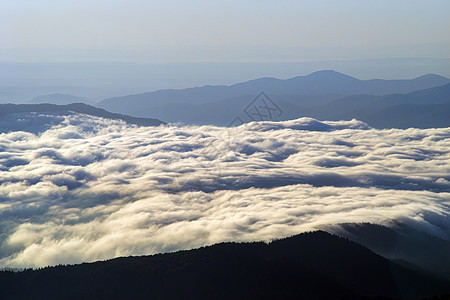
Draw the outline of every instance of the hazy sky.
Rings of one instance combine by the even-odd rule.
[[[196,0],[192,1],[170,0],[166,1],[122,0],[0,0],[0,61],[8,60],[62,58],[69,60],[110,60],[164,62],[195,61],[250,61],[265,62],[298,61],[317,59],[377,58],[384,57],[450,57],[450,1],[446,0],[384,0],[372,1],[350,0],[324,0],[306,1],[294,0],[208,1]]]

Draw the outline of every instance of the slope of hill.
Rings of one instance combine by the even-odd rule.
[[[408,299],[450,292],[450,286],[448,281],[407,269],[388,260],[355,243],[324,232],[318,231],[275,241],[269,244],[263,243],[224,243],[193,250],[150,256],[120,258],[102,262],[68,266],[60,266],[14,273],[8,271],[0,272],[0,298],[27,299],[31,297],[35,299],[135,299],[200,298],[229,299],[233,298],[272,299],[375,299],[397,298]]]
[[[392,128],[396,128],[405,129],[413,127],[416,128],[437,128],[450,127],[450,103],[445,104],[427,105],[397,105],[385,108],[361,118],[362,119],[373,127],[381,129]]]
[[[342,117],[347,118],[358,112],[363,111],[370,113],[387,107],[398,105],[417,105],[442,104],[450,102],[450,84],[422,90],[406,94],[394,94],[382,96],[364,95],[354,95],[334,100],[324,105],[317,107],[316,111],[326,117]]]
[[[85,104],[81,103],[73,103],[66,105],[44,104],[0,104],[0,118],[9,115],[17,113],[31,113],[35,112],[52,113],[61,113],[63,114],[73,112],[111,119],[117,119],[122,120],[128,123],[144,126],[158,126],[166,123],[157,119],[145,118],[138,118],[120,114],[108,112],[108,111]]]
[[[32,104],[39,104],[44,103],[60,105],[65,105],[73,103],[82,103],[90,105],[94,105],[94,103],[88,99],[81,97],[66,94],[54,93],[56,94],[51,94],[39,96],[34,98],[29,102]]]
[[[193,124],[198,125],[213,124],[219,126],[228,126],[232,120],[238,116],[241,116],[243,121],[250,121],[244,115],[244,108],[255,99],[255,95],[245,95],[239,97],[227,99],[217,102],[212,102],[201,104],[195,104],[179,103],[166,105],[162,105],[152,108],[152,112],[158,116],[162,116],[164,120],[175,123],[180,122],[186,124]],[[275,118],[271,120],[282,120],[295,119],[305,111],[311,110],[311,106],[317,105],[317,103],[325,103],[335,98],[331,96],[305,96],[287,95],[276,98],[276,102],[283,112],[280,118]],[[302,103],[302,107],[293,103]]]
[[[406,264],[408,266],[434,273],[441,277],[445,277],[450,279],[450,241],[440,238],[401,224],[394,224],[390,227],[367,223],[348,223],[329,226],[327,226],[326,231],[349,239],[367,247],[376,253],[382,256],[395,261]]]
[[[207,103],[217,103],[226,99],[236,98],[248,95],[255,96],[264,91],[275,98],[288,95],[303,96],[319,96],[324,97],[328,100],[335,99],[345,96],[357,94],[378,95],[385,95],[395,93],[405,93],[450,83],[450,79],[436,75],[427,75],[409,80],[361,80],[333,71],[319,71],[309,75],[283,80],[272,78],[262,78],[227,86],[208,86],[176,90],[160,90],[148,93],[106,99],[100,102],[98,106],[107,110],[139,116],[147,116],[152,113],[152,108],[163,106],[171,106],[167,109],[177,110],[177,104],[183,103],[187,105],[199,105]],[[186,115],[192,111],[185,111]],[[320,101],[316,104],[324,104]],[[180,119],[175,121],[184,121]]]
[[[334,120],[343,120],[356,118],[363,121],[376,128],[401,128],[416,127],[421,128],[444,127],[450,126],[450,84],[418,91],[407,94],[395,94],[383,96],[356,95],[334,100],[327,104],[308,110],[303,109],[303,113],[308,114],[313,117],[321,119]]]

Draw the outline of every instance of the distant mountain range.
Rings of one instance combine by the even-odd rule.
[[[133,117],[121,114],[113,113],[107,111],[96,107],[81,103],[74,103],[66,105],[44,104],[0,104],[0,119],[4,116],[16,113],[42,112],[47,113],[70,113],[72,112],[85,114],[110,119],[122,120],[128,123],[143,126],[158,126],[166,123],[160,120],[148,118],[141,118]]]
[[[130,105],[137,105],[144,101],[148,105],[154,106],[163,104],[176,103],[202,104],[245,95],[257,95],[262,90],[271,95],[297,95],[308,96],[327,95],[342,96],[358,94],[379,95],[385,95],[395,93],[407,93],[418,90],[437,86],[450,83],[450,79],[436,75],[426,75],[410,80],[359,80],[353,77],[336,72],[328,71],[319,71],[306,76],[300,76],[284,80],[273,78],[262,78],[249,81],[228,86],[208,86],[193,88],[174,90],[172,89],[160,90],[148,93],[120,97],[116,97],[104,100],[99,103],[99,107],[120,108],[125,100]]]
[[[127,115],[127,122],[147,124],[146,118],[155,118],[173,123],[192,124],[198,125],[209,124],[222,126],[237,125],[250,121],[267,120],[276,121],[310,117],[322,120],[341,120],[360,119],[375,128],[403,128],[414,127],[421,128],[450,127],[450,79],[436,75],[426,75],[410,80],[361,80],[333,71],[319,71],[309,75],[283,80],[272,78],[262,78],[228,86],[211,86],[174,90],[160,90],[148,93],[106,99],[97,104],[98,107],[123,115]],[[249,105],[254,105],[255,97],[264,91],[269,98],[279,109],[280,113],[268,118],[251,118],[245,111]],[[92,103],[87,99],[65,94],[51,94],[33,98],[32,103],[47,103],[63,105],[74,102]],[[129,116],[142,117],[132,121]],[[92,108],[84,111],[93,112]],[[111,119],[119,116],[110,115]]]
[[[450,293],[450,285],[448,280],[402,266],[381,256],[358,244],[322,231],[317,231],[275,241],[268,244],[262,242],[248,243],[224,243],[193,250],[150,256],[119,258],[102,262],[88,263],[70,266],[59,266],[19,272],[4,271],[0,273],[0,298],[5,299],[166,299],[348,299],[416,299],[420,297]]]
[[[113,111],[138,116],[153,116],[169,122],[179,122],[187,124],[203,124],[226,125],[238,116],[245,122],[250,120],[243,115],[245,107],[263,90],[282,110],[281,117],[272,120],[288,120],[306,116],[331,120],[356,118],[367,122],[374,127],[441,127],[450,125],[446,106],[450,101],[450,79],[436,75],[426,75],[410,80],[361,80],[333,71],[319,71],[306,76],[301,76],[285,80],[270,78],[263,78],[228,86],[212,86],[175,90],[161,90],[143,94],[112,98],[101,101],[97,106]],[[422,111],[424,116],[440,112],[434,120],[416,115],[418,111]],[[440,104],[444,107],[422,107],[431,104]],[[395,111],[395,120],[391,118]]]

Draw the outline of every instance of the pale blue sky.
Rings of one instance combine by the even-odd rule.
[[[450,0],[419,1],[415,0],[327,0],[295,1],[291,0],[227,1],[185,1],[177,0],[161,1],[127,0],[0,0],[0,61],[17,60],[58,60],[177,62],[181,61],[272,62],[332,59],[403,57],[450,57]]]

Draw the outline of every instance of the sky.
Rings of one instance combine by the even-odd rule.
[[[407,57],[450,58],[450,2],[446,0],[419,1],[415,0],[385,0],[375,1],[341,0],[296,1],[292,0],[226,1],[183,1],[179,0],[157,1],[131,0],[127,1],[109,0],[64,0],[1,0],[0,5],[0,61],[41,61],[64,60],[144,62],[277,62],[334,59],[353,59]]]

